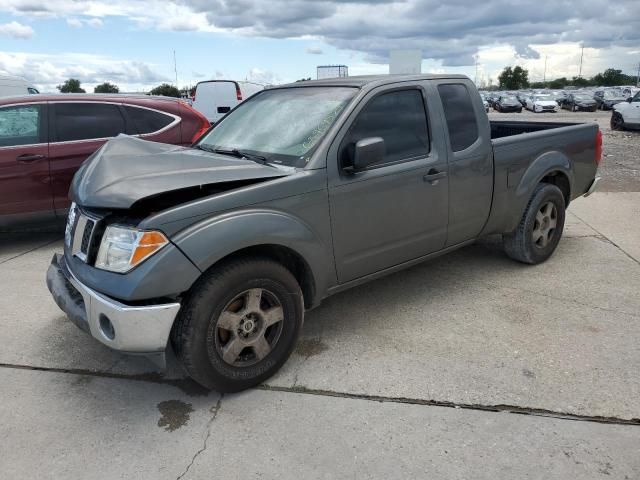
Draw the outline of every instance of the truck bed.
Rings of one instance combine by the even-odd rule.
[[[581,124],[577,123],[557,122],[538,122],[516,121],[490,121],[491,131],[491,140],[517,135],[525,133],[529,133],[536,132]]]

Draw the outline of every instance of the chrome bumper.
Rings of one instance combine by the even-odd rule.
[[[56,303],[68,316],[73,323],[99,341],[112,349],[129,353],[148,354],[163,352],[166,348],[171,328],[180,307],[180,303],[173,303],[139,306],[129,306],[101,294],[83,285],[68,268],[63,255],[55,254],[47,272],[47,285]]]
[[[586,193],[582,196],[586,197],[592,194],[596,189],[599,182],[601,178],[600,176],[596,176],[593,181]]]

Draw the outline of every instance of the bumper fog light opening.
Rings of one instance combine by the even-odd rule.
[[[100,314],[99,319],[100,331],[107,339],[111,341],[115,339],[115,330],[113,325],[109,318],[105,314]]]

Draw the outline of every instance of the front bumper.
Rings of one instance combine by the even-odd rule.
[[[112,349],[128,353],[151,354],[163,352],[166,348],[171,328],[180,307],[180,303],[171,303],[136,306],[126,305],[93,290],[80,283],[66,265],[65,257],[59,254],[55,254],[48,269],[46,279],[48,288],[57,304],[67,315],[73,323],[99,341]]]

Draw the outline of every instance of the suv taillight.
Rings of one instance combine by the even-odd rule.
[[[596,165],[598,165],[599,166],[602,160],[603,154],[603,140],[602,133],[599,128],[596,135],[595,155],[595,159]]]
[[[240,87],[237,83],[236,86],[236,91],[237,101],[242,101],[242,94],[240,88]]]
[[[191,140],[192,144],[196,142],[211,126],[210,122],[204,115],[194,108],[186,103],[183,106],[197,117],[201,124],[200,127],[193,136]]]

